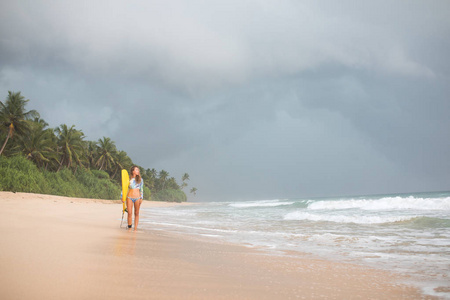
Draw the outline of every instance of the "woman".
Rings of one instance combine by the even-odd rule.
[[[140,175],[140,171],[137,166],[133,166],[130,170],[130,179],[129,186],[126,203],[127,203],[128,221],[128,228],[131,229],[132,225],[132,219],[133,205],[134,207],[134,213],[135,217],[134,224],[134,230],[136,231],[138,226],[139,218],[139,214],[140,206],[143,200],[143,190],[144,184],[143,180]]]

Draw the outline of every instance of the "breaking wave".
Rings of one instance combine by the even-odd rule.
[[[352,209],[357,208],[363,210],[383,211],[390,210],[445,210],[450,210],[450,197],[442,198],[416,198],[411,196],[409,197],[387,197],[375,200],[367,199],[351,199],[347,200],[319,201],[310,203],[308,207],[309,210],[321,210],[325,209],[329,210]]]
[[[378,224],[400,222],[410,220],[417,218],[417,216],[364,216],[358,215],[354,216],[344,215],[315,214],[305,212],[292,212],[284,215],[284,220],[304,220],[320,222],[320,221],[325,222],[345,223],[366,224]]]
[[[260,207],[271,207],[282,206],[291,205],[295,203],[296,202],[281,202],[278,200],[263,200],[261,201],[244,202],[236,203],[232,203],[228,205],[231,207],[241,208]]]

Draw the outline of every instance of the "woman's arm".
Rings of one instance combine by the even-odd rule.
[[[140,198],[143,199],[144,182],[142,178],[141,178],[140,193]]]

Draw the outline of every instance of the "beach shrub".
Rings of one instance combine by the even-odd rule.
[[[81,183],[77,181],[77,180],[73,173],[68,169],[64,168],[58,172],[54,172],[44,171],[45,177],[47,178],[48,182],[51,186],[52,190],[50,192],[54,195],[64,196],[71,197],[79,197],[84,198],[88,197],[87,192]]]
[[[105,171],[92,170],[80,169],[76,172],[75,176],[79,182],[83,184],[86,193],[86,197],[90,198],[99,199],[108,199],[110,200],[119,199],[120,197],[121,188],[117,184],[110,180],[109,176]]]
[[[186,195],[183,191],[179,190],[171,189],[166,189],[158,192],[154,194],[153,200],[157,201],[178,202],[183,202],[187,201],[187,199]]]
[[[148,187],[144,186],[144,200],[155,200],[153,199],[152,199],[151,195],[151,191]]]
[[[100,170],[90,170],[91,173],[95,176],[100,179],[110,179],[110,177],[107,172]]]
[[[84,169],[78,169],[74,175],[71,170],[64,168],[58,172],[53,172],[39,169],[36,165],[21,155],[10,157],[0,156],[0,190],[5,191],[35,193],[73,197],[101,199],[119,199],[121,190],[118,184],[110,180],[108,174],[103,171],[92,171]],[[150,190],[146,193],[150,198]]]
[[[45,193],[49,188],[44,176],[34,164],[21,155],[9,157],[0,156],[0,190],[3,191],[37,193]]]

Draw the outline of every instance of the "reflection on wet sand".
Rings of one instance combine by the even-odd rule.
[[[135,254],[136,242],[136,235],[137,233],[133,231],[128,231],[124,234],[119,236],[115,241],[114,245],[114,250],[113,252],[114,256],[134,256]]]

